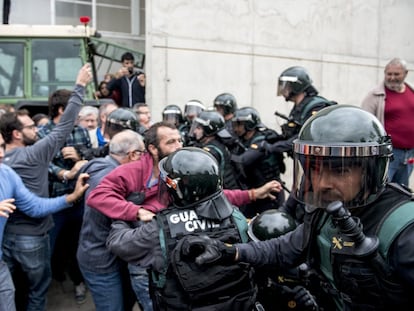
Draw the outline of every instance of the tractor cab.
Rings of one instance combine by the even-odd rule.
[[[94,95],[99,83],[99,76],[103,77],[104,73],[114,72],[119,69],[121,56],[125,52],[131,52],[135,58],[135,65],[137,69],[143,70],[145,54],[100,39],[99,33],[85,24],[77,26],[51,25],[0,25],[0,104],[14,104],[16,109],[26,108],[33,115],[40,112],[47,114],[48,110],[47,104],[48,96],[57,89],[73,89],[79,69],[87,62],[91,63],[94,79],[88,86],[84,103],[99,106],[104,100],[98,100]]]

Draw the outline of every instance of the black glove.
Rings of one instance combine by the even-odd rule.
[[[258,144],[258,150],[262,151],[263,152],[267,155],[269,155],[273,153],[281,153],[285,151],[285,148],[283,143],[282,142],[278,142],[271,144],[264,140]]]
[[[300,306],[306,310],[319,310],[318,304],[316,302],[314,297],[305,287],[301,286],[297,286],[293,288],[293,292],[295,292],[294,297],[294,299],[298,306]]]
[[[197,257],[202,254],[205,250],[205,245],[209,239],[208,237],[204,235],[200,236],[196,236],[188,235],[190,236],[185,236],[181,241],[181,254],[185,257],[190,258],[194,261],[196,257]]]
[[[236,248],[232,245],[224,243],[216,239],[212,239],[207,236],[189,236],[183,243],[181,250],[182,254],[186,256],[192,256],[196,255],[195,261],[197,265],[212,264],[230,264],[235,262]]]
[[[271,143],[270,145],[266,140],[264,140],[258,143],[258,150],[265,153],[267,155],[269,152],[269,148],[271,147]]]

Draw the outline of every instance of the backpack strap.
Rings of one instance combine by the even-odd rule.
[[[379,251],[382,257],[386,259],[390,247],[397,236],[405,229],[411,224],[414,223],[414,204],[413,200],[408,202],[405,202],[397,208],[392,211],[386,218],[381,225],[378,233],[379,243]]]
[[[241,237],[242,243],[245,243],[249,241],[248,235],[247,234],[248,224],[246,219],[244,215],[236,208],[234,208],[232,215],[232,217]]]
[[[326,98],[319,96],[314,96],[305,106],[301,114],[300,119],[301,124],[303,124],[305,119],[307,115],[313,108],[322,103],[326,104],[326,107],[329,106],[337,104],[336,102],[328,100]]]
[[[156,273],[155,271],[151,269],[151,279],[155,286],[159,288],[163,288],[166,282],[166,275],[168,266],[167,265],[167,248],[164,231],[163,228],[163,224],[159,216],[157,217],[156,215],[156,219],[159,227],[159,240],[163,257],[164,265],[161,272],[160,273]]]
[[[209,153],[209,149],[213,149],[214,150],[219,154],[220,158],[220,166],[221,172],[224,172],[225,162],[224,155],[222,151],[217,146],[210,144],[207,145],[202,148]]]
[[[259,141],[266,140],[266,136],[264,135],[259,135],[257,136],[256,136],[252,139],[251,144],[253,144]]]

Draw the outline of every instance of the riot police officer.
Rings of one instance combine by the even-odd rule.
[[[222,140],[231,137],[230,133],[226,130],[224,118],[216,111],[203,111],[194,119],[189,133],[190,139],[195,140],[196,142],[195,146],[202,148],[211,154],[215,157],[220,166],[221,172],[223,175],[223,187],[226,189],[243,189],[245,187],[240,181],[231,160],[231,154],[227,147],[223,144]]]
[[[295,311],[304,310],[319,310],[318,306],[314,297],[306,287],[310,285],[310,281],[307,277],[308,268],[305,263],[290,269],[279,269],[269,265],[255,268],[255,277],[258,288],[258,299],[266,310],[275,310],[275,302],[277,302],[277,310]],[[295,229],[297,226],[295,219],[288,214],[275,209],[270,209],[252,218],[248,226],[248,234],[250,239],[256,242],[269,240],[283,235]]]
[[[191,246],[204,249],[203,253],[196,259],[197,264],[215,263],[231,259],[256,265],[273,264],[280,268],[289,268],[304,260],[317,274],[321,278],[320,287],[325,293],[325,297],[332,299],[335,305],[328,309],[349,310],[411,310],[414,299],[414,211],[411,192],[396,184],[387,184],[387,169],[392,153],[391,140],[378,120],[371,114],[355,106],[337,105],[322,110],[306,122],[294,144],[294,181],[293,192],[297,200],[306,204],[305,221],[294,230],[278,238],[265,241],[230,246],[211,239]]]
[[[242,182],[249,188],[258,187],[271,180],[281,180],[281,174],[285,170],[282,153],[266,153],[258,147],[263,141],[271,141],[278,137],[277,133],[263,125],[257,110],[251,107],[244,107],[235,111],[232,121],[235,134],[239,137],[241,144],[237,151],[233,151],[232,161],[233,161],[242,174]],[[284,202],[284,192],[279,193],[276,201],[272,200],[263,200],[240,208],[246,217],[250,218],[268,209],[277,208]]]
[[[178,129],[184,122],[183,115],[181,109],[178,105],[176,105],[170,104],[172,105],[168,105],[163,109],[162,114],[162,120],[166,122],[174,124]]]
[[[232,134],[233,134],[232,125],[232,119],[234,115],[234,113],[237,109],[237,103],[236,99],[233,94],[227,93],[222,93],[218,95],[217,95],[213,102],[214,106],[215,109],[224,117],[226,125],[226,129]]]
[[[206,110],[205,106],[204,105],[201,101],[192,99],[194,100],[190,100],[185,104],[184,111],[184,122],[178,129],[180,132],[183,138],[183,145],[186,146],[190,146],[194,143],[189,136],[189,132],[192,124],[192,122],[202,111]]]
[[[308,73],[305,68],[298,66],[294,66],[283,71],[279,77],[278,84],[277,95],[284,97],[286,101],[292,101],[294,105],[290,112],[289,116],[287,117],[277,112],[275,114],[284,118],[287,122],[281,125],[282,135],[278,141],[272,144],[265,143],[260,147],[271,153],[286,152],[292,156],[292,143],[296,138],[302,126],[306,120],[318,111],[326,107],[337,103],[328,100],[323,97],[318,96],[318,92],[312,84],[312,81]]]
[[[125,129],[130,129],[141,134],[143,133],[143,129],[140,126],[137,115],[131,109],[125,108],[118,108],[109,114],[106,121],[105,132],[111,138],[117,133]]]
[[[217,162],[209,153],[199,148],[187,147],[174,152],[159,162],[160,177],[159,197],[164,203],[170,202],[168,208],[158,213],[153,220],[133,229],[123,222],[114,222],[107,243],[112,252],[127,261],[138,261],[140,265],[150,267],[151,278],[150,286],[155,310],[252,310],[255,300],[256,290],[253,284],[251,269],[248,265],[242,264],[219,265],[205,269],[196,265],[194,259],[201,251],[187,247],[190,241],[197,240],[201,233],[228,243],[247,241],[247,222],[241,213],[229,203],[223,193],[221,176]]]
[[[235,148],[236,149],[239,142],[238,136],[234,132],[232,124],[232,119],[236,110],[238,109],[237,102],[235,96],[229,93],[221,93],[214,98],[213,104],[216,111],[220,113],[223,117],[225,121],[225,126],[227,130],[232,136],[222,141],[232,153]]]
[[[130,129],[140,134],[142,134],[145,130],[145,128],[141,127],[139,123],[138,118],[135,112],[128,108],[117,108],[108,115],[106,120],[105,127],[105,133],[110,139],[116,134],[126,129]],[[104,157],[109,154],[109,144],[104,145],[104,146],[96,148],[88,148],[85,146],[77,147],[83,155],[84,158],[89,160],[96,157]]]

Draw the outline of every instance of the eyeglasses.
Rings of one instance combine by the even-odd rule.
[[[26,129],[26,128],[30,130],[32,130],[36,128],[36,125],[34,124],[30,124],[32,125],[27,125],[22,127],[21,129]]]
[[[141,150],[138,149],[130,151],[126,154],[128,155],[132,154],[134,155],[141,156],[145,151],[146,150]]]

